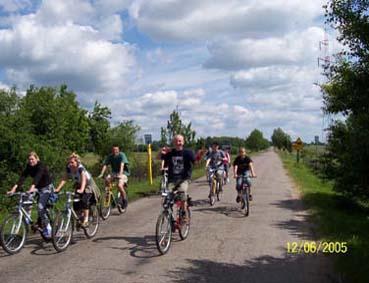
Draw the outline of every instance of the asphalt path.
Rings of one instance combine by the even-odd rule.
[[[314,223],[308,221],[308,214],[304,208],[293,185],[276,153],[268,151],[253,158],[258,178],[254,180],[253,191],[254,199],[251,204],[251,212],[247,218],[242,215],[235,200],[234,180],[225,186],[222,200],[210,208],[207,197],[210,190],[204,178],[192,182],[190,186],[190,194],[194,201],[192,212],[191,230],[187,239],[182,242],[176,232],[170,251],[162,257],[157,250],[155,243],[155,224],[160,211],[160,196],[155,196],[144,198],[130,204],[127,213],[123,215],[114,214],[100,226],[100,230],[93,239],[86,239],[82,233],[75,233],[76,243],[70,246],[66,252],[56,253],[51,244],[43,243],[37,235],[30,237],[22,251],[17,255],[8,256],[4,251],[0,250],[0,282],[171,282],[238,282],[294,282],[334,282],[331,259],[321,254],[308,255],[303,253],[293,254],[287,252],[287,243],[315,240],[313,232]]]

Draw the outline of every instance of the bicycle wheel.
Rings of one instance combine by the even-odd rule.
[[[122,193],[118,192],[117,199],[118,204],[117,207],[119,213],[122,214],[126,212],[128,205],[128,195],[126,192],[126,196],[125,201],[127,203],[124,204],[121,198],[121,194]]]
[[[212,206],[214,205],[216,200],[215,197],[216,187],[217,183],[215,179],[213,179],[211,185],[209,199],[210,205]]]
[[[99,216],[98,209],[96,205],[91,205],[89,211],[89,226],[85,228],[83,228],[85,234],[87,238],[91,238],[95,236],[98,230],[99,224]]]
[[[217,182],[216,191],[217,201],[220,201],[222,195],[222,191],[220,191],[220,186],[219,182]]]
[[[64,211],[57,214],[53,223],[52,228],[52,243],[57,252],[61,252],[67,249],[71,241],[73,233],[73,225],[72,220],[68,213]]]
[[[242,212],[243,212],[244,216],[248,216],[249,214],[249,209],[250,211],[249,205],[250,207],[249,200],[249,188],[247,187],[242,190],[241,208]]]
[[[109,189],[107,188],[106,188],[104,193],[101,197],[100,210],[100,215],[103,220],[107,220],[109,217],[111,213],[111,194]]]
[[[1,225],[0,230],[0,243],[3,248],[7,253],[11,254],[15,254],[19,252],[22,248],[24,246],[27,234],[27,226],[23,220],[20,214],[16,214],[14,215],[10,215],[5,218]]]
[[[157,248],[162,255],[163,255],[168,252],[169,249],[171,244],[172,238],[172,229],[171,216],[167,211],[163,211],[159,216],[157,220],[156,227],[156,244]]]
[[[180,208],[179,212],[180,218],[179,233],[181,240],[184,240],[188,237],[190,229],[191,211],[188,207],[188,218],[186,222],[185,217],[185,212],[183,208]]]

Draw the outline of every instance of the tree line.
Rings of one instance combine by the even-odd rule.
[[[132,121],[124,121],[114,126],[110,125],[111,111],[107,108],[96,102],[92,111],[88,112],[79,105],[76,99],[76,94],[68,89],[66,85],[58,87],[40,87],[30,86],[24,96],[18,94],[15,88],[8,90],[0,90],[0,186],[4,189],[14,182],[25,165],[28,153],[32,150],[36,151],[53,172],[63,172],[66,160],[66,156],[73,152],[81,154],[92,151],[102,156],[108,154],[113,144],[119,145],[124,151],[130,151],[134,148],[136,135],[140,128]]]

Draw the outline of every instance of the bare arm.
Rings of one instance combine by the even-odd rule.
[[[124,166],[124,162],[121,162],[119,174],[120,175],[124,174],[123,173]]]
[[[65,184],[68,178],[66,174],[64,174],[62,178],[62,179],[57,187],[54,191],[57,193],[60,191]]]
[[[250,166],[251,176],[253,177],[257,177],[256,176],[254,169],[253,164],[251,161]]]
[[[83,194],[82,193],[84,192],[87,182],[87,178],[84,172],[82,172],[81,175],[82,180],[81,185],[79,189],[78,191],[77,189],[77,193]]]
[[[106,170],[107,166],[105,165],[103,165],[101,172],[99,176],[100,177],[102,177],[104,174]]]
[[[234,178],[237,178],[237,175],[238,165],[234,165],[233,168],[233,172]]]

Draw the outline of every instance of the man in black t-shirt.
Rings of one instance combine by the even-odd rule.
[[[240,200],[240,191],[243,179],[243,177],[247,177],[246,180],[250,188],[250,200],[252,200],[251,189],[251,184],[250,177],[256,177],[253,166],[253,161],[246,154],[246,150],[242,146],[239,150],[239,154],[236,158],[233,163],[233,166],[234,178],[236,178],[236,189],[238,193],[236,201],[239,202]]]
[[[189,183],[191,178],[193,165],[195,161],[195,157],[192,150],[184,149],[184,137],[181,135],[176,135],[173,140],[174,148],[171,149],[167,148],[163,148],[162,153],[163,164],[168,165],[168,175],[169,189],[171,192],[174,188],[184,193],[183,195],[185,202],[187,199],[187,194]]]

